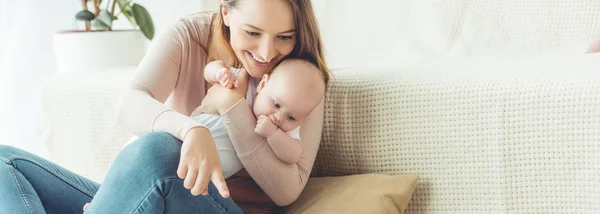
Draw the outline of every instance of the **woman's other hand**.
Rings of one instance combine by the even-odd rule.
[[[209,130],[203,127],[196,127],[189,130],[185,136],[181,150],[181,155],[179,165],[177,171],[179,178],[184,179],[184,187],[187,189],[191,189],[191,194],[196,196],[200,194],[204,195],[208,195],[208,184],[211,180],[221,195],[225,198],[229,197],[229,192],[225,181],[222,172],[221,164],[215,144]]]

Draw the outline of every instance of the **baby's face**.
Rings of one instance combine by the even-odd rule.
[[[290,72],[284,73],[279,73],[274,76],[265,76],[258,87],[258,94],[254,100],[253,111],[256,116],[263,115],[268,116],[279,128],[285,132],[293,130],[302,124],[311,111],[318,105],[324,94],[318,90],[325,87],[314,87],[315,84],[306,81],[314,81],[315,78],[304,78],[299,75],[295,75]]]

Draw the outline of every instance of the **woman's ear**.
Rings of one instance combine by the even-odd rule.
[[[221,14],[223,18],[223,23],[228,27],[230,26],[229,17],[229,12],[226,6],[224,1],[220,1],[220,4]]]
[[[265,86],[269,79],[269,75],[268,74],[264,74],[263,77],[259,83],[257,87],[257,92],[260,93]]]

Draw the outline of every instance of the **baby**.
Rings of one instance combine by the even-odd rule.
[[[299,161],[302,151],[299,134],[300,126],[312,110],[320,103],[325,91],[325,83],[320,70],[312,64],[306,61],[297,59],[287,59],[274,68],[270,75],[265,74],[262,79],[249,78],[248,87],[246,98],[257,119],[257,124],[254,131],[259,135],[266,138],[273,151],[278,158],[288,163],[295,163]],[[203,124],[210,130],[219,153],[223,174],[227,178],[243,168],[229,137],[223,121],[220,115],[202,112],[197,115],[195,111],[192,115],[194,119]],[[205,79],[209,82],[230,88],[236,86],[235,80],[241,69],[229,69],[220,61],[213,61],[205,66]],[[201,105],[198,109],[202,109]]]

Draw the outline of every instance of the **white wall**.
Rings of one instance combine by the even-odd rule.
[[[496,1],[461,0],[380,0],[376,1],[356,0],[313,0],[323,36],[327,60],[331,68],[352,67],[396,67],[403,63],[410,63],[425,60],[436,60],[447,57],[464,56],[515,56],[583,54],[587,47],[600,34],[600,1],[594,0],[583,1],[561,0],[518,0]]]
[[[157,34],[159,32],[170,24],[171,22],[184,15],[189,14],[205,11],[215,11],[218,6],[218,0],[171,0],[167,1],[163,0],[145,0],[141,1],[135,1],[147,8],[151,14],[153,18]],[[126,28],[130,27],[129,23],[124,20],[122,22],[118,23],[117,28]]]
[[[44,80],[56,74],[56,66],[52,46],[52,39],[54,32],[73,29],[74,24],[73,17],[81,9],[79,1],[73,0],[48,1],[40,0],[0,0],[0,107],[0,119],[0,135],[3,140],[0,144],[6,144],[13,145],[44,156],[45,152],[37,127],[36,109],[38,105],[39,89]],[[216,8],[218,1],[214,0],[207,1],[197,0],[141,0],[137,2],[146,7],[152,16],[156,29],[156,33],[160,33],[166,26],[178,17],[188,14]],[[123,19],[114,24],[116,29],[125,28],[130,28],[130,24]]]

